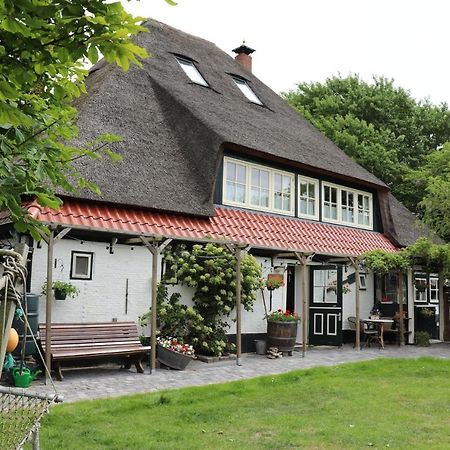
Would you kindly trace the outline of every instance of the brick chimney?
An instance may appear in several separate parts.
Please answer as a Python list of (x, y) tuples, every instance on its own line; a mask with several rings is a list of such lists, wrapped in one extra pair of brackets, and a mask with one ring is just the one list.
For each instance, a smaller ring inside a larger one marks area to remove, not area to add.
[(235, 56), (235, 60), (243, 66), (243, 68), (250, 72), (252, 72), (252, 57), (250, 56), (255, 50), (245, 45), (245, 41), (242, 45), (232, 50), (232, 51), (238, 55)]

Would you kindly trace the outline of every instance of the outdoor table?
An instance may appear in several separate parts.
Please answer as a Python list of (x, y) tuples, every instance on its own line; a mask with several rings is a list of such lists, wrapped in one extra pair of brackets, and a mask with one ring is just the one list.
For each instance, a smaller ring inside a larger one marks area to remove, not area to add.
[(385, 324), (392, 323), (395, 321), (392, 319), (387, 319), (383, 318), (381, 319), (363, 319), (363, 322), (369, 325), (373, 323), (376, 327), (378, 332), (377, 339), (377, 340), (381, 347), (382, 348), (384, 349), (384, 345), (383, 332), (384, 327), (382, 326)]

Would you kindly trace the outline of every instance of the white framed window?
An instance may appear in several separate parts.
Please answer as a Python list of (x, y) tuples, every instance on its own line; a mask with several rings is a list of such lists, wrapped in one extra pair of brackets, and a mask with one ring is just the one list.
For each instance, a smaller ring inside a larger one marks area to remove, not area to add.
[(439, 303), (439, 281), (438, 277), (434, 276), (430, 276), (429, 281), (429, 288), (430, 302), (433, 303)]
[(240, 161), (229, 157), (224, 157), (223, 196), (223, 203), (229, 205), (247, 207), (252, 209), (269, 211), (294, 216), (294, 200), (295, 196), (294, 189), (294, 176), (293, 174), (257, 164)]
[(84, 252), (72, 251), (71, 264), (70, 279), (77, 279), (92, 280), (93, 252)]
[(361, 225), (369, 227), (371, 226), (371, 196), (367, 194), (363, 194), (359, 193), (357, 196), (358, 215), (357, 218), (358, 225)]
[(209, 87), (207, 82), (201, 74), (192, 60), (176, 57), (177, 60), (180, 66), (191, 81), (202, 86)]
[(333, 221), (339, 221), (338, 216), (338, 189), (339, 188), (324, 184), (323, 187), (323, 216), (324, 220)]
[(366, 290), (367, 288), (367, 274), (365, 273), (360, 273), (359, 276), (359, 290)]
[(232, 204), (244, 206), (247, 202), (246, 189), (247, 191), (247, 166), (244, 164), (237, 161), (228, 160), (223, 164), (225, 165), (224, 188), (224, 199), (230, 204)]
[(322, 185), (322, 217), (323, 221), (343, 224), (361, 228), (373, 229), (373, 207), (372, 194), (324, 182)]
[(310, 219), (319, 220), (319, 181), (308, 177), (300, 176), (298, 178), (298, 213), (299, 217), (310, 218)]
[(270, 198), (270, 171), (268, 170), (257, 167), (250, 167), (250, 203), (252, 206), (264, 208), (269, 208)]
[(427, 293), (429, 286), (428, 287), (428, 282), (426, 277), (420, 277), (416, 276), (414, 279), (414, 301), (420, 303), (427, 303)]
[(262, 101), (261, 101), (253, 91), (248, 84), (246, 80), (239, 78), (235, 77), (231, 77), (236, 85), (248, 100), (253, 103), (260, 105), (263, 105)]

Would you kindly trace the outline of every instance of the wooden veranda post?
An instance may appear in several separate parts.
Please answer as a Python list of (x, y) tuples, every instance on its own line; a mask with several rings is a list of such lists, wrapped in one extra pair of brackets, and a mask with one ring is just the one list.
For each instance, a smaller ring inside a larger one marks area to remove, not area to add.
[(236, 247), (235, 253), (236, 257), (236, 362), (238, 366), (241, 366), (241, 356), (242, 352), (241, 345), (241, 267), (242, 251), (240, 247)]
[(361, 349), (360, 336), (360, 326), (361, 328), (360, 319), (360, 270), (359, 261), (355, 258), (349, 258), (350, 261), (355, 271), (355, 322), (356, 320), (355, 327), (355, 348), (359, 350)]
[(55, 241), (62, 239), (71, 229), (70, 227), (64, 228), (55, 236), (55, 226), (49, 227), (50, 232), (47, 236), (44, 232), (40, 232), (41, 236), (48, 246), (47, 255), (47, 269), (46, 292), (46, 351), (45, 356), (46, 374), (45, 383), (47, 384), (51, 382), (51, 335), (52, 313), (52, 300), (53, 296), (52, 292), (53, 290), (52, 286), (53, 282), (53, 263), (54, 245)]
[(302, 319), (301, 323), (302, 327), (302, 357), (305, 357), (306, 352), (307, 340), (307, 265), (308, 257), (304, 255), (299, 253), (295, 253), (296, 258), (300, 262), (301, 266), (302, 278)]
[(48, 247), (47, 258), (47, 274), (46, 297), (46, 335), (45, 339), (46, 343), (45, 362), (47, 368), (45, 376), (45, 383), (48, 384), (51, 382), (50, 376), (51, 368), (51, 335), (52, 313), (52, 297), (53, 263), (54, 241), (54, 230), (50, 230), (47, 240)]
[(151, 347), (150, 356), (150, 375), (156, 368), (156, 342), (157, 320), (157, 298), (158, 276), (158, 263), (159, 257), (162, 251), (173, 239), (166, 239), (163, 243), (159, 243), (159, 241), (155, 240), (151, 243), (147, 238), (140, 236), (142, 242), (152, 255), (152, 274), (151, 297), (151, 336), (150, 343)]
[(404, 297), (403, 292), (403, 272), (399, 270), (398, 274), (398, 278), (399, 304), (399, 319), (400, 345), (405, 345), (404, 338), (404, 318), (403, 297)]

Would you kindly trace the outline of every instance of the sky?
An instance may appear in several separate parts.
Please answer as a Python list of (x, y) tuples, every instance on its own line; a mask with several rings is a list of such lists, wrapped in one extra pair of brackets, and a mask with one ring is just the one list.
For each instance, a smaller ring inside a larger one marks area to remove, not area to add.
[(134, 15), (153, 18), (174, 27), (212, 42), (229, 54), (235, 56), (231, 51), (245, 40), (246, 44), (256, 50), (253, 54), (253, 73), (277, 93), (294, 89), (299, 82), (322, 82), (332, 75), (356, 73), (369, 82), (374, 74), (394, 79), (396, 85), (408, 90), (415, 99), (428, 98), (432, 103), (439, 104), (443, 102), (450, 104), (450, 0), (208, 0), (177, 0), (177, 6), (170, 6), (163, 0), (150, 0), (130, 1), (122, 0), (126, 9)]

